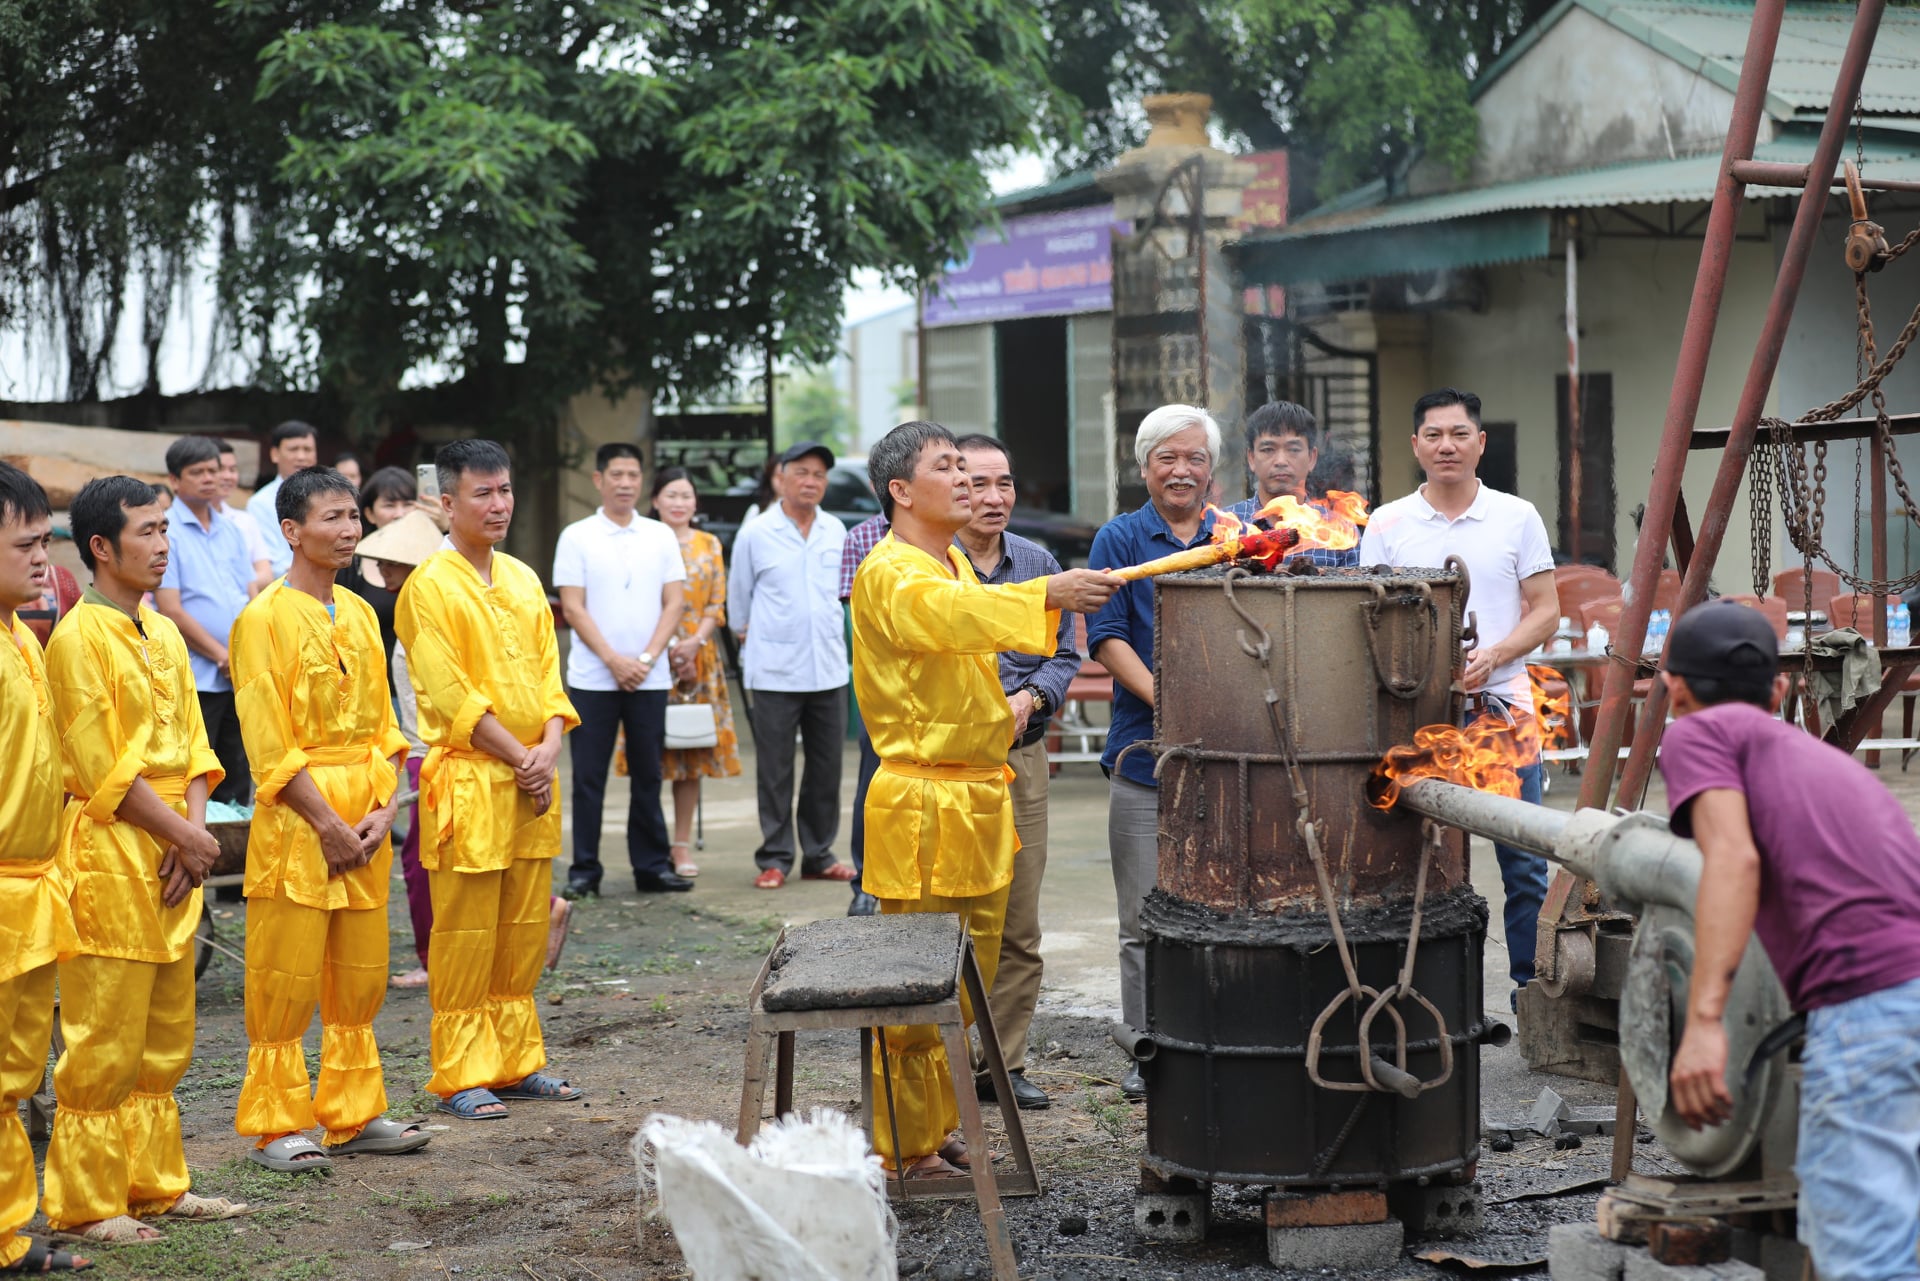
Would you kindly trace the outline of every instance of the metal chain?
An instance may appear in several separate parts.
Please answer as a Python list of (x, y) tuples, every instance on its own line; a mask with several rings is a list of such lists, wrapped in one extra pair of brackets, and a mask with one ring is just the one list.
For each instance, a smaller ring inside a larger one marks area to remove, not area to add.
[(1749, 510), (1751, 514), (1751, 566), (1754, 595), (1764, 596), (1771, 594), (1771, 544), (1775, 504), (1773, 478), (1778, 464), (1770, 438), (1758, 438), (1749, 471)]

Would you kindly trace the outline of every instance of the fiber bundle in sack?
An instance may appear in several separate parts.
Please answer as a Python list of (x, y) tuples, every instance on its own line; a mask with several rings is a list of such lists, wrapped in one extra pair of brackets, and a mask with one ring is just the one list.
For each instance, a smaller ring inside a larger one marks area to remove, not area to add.
[(897, 1276), (895, 1223), (887, 1203), (883, 1171), (862, 1130), (837, 1110), (819, 1109), (804, 1119), (792, 1115), (759, 1130), (750, 1147), (742, 1148), (719, 1125), (659, 1114), (650, 1116), (632, 1142), (644, 1195), (657, 1202), (696, 1281), (890, 1281)]

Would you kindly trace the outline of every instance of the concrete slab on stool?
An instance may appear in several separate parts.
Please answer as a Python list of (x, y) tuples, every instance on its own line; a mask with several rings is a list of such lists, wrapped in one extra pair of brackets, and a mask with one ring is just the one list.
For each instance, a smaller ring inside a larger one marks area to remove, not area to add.
[(1549, 1230), (1549, 1274), (1552, 1281), (1621, 1281), (1627, 1256), (1632, 1247), (1606, 1239), (1595, 1224), (1563, 1224), (1554, 1226)]
[(1275, 1267), (1302, 1269), (1312, 1267), (1376, 1267), (1399, 1262), (1404, 1239), (1403, 1227), (1397, 1219), (1379, 1223), (1355, 1225), (1272, 1228), (1267, 1229), (1269, 1262)]
[(957, 916), (949, 913), (907, 914), (831, 918), (791, 928), (773, 957), (761, 1001), (766, 1011), (777, 1012), (927, 1004), (952, 996), (962, 930)]

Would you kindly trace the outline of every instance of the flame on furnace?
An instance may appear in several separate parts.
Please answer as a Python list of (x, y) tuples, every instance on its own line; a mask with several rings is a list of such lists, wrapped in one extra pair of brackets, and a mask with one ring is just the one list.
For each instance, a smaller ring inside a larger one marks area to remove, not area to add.
[(1558, 671), (1547, 666), (1528, 664), (1534, 704), (1532, 715), (1509, 722), (1505, 716), (1488, 711), (1463, 728), (1437, 724), (1417, 730), (1412, 744), (1390, 749), (1373, 771), (1374, 784), (1369, 790), (1372, 803), (1382, 810), (1392, 809), (1403, 786), (1432, 778), (1516, 799), (1521, 796), (1517, 770), (1531, 763), (1543, 748), (1555, 748), (1570, 740), (1572, 732), (1570, 687)]
[[(1237, 538), (1242, 546), (1237, 559), (1257, 559), (1269, 569), (1276, 568), (1281, 561), (1300, 552), (1315, 549), (1342, 551), (1358, 546), (1360, 528), (1370, 516), (1363, 496), (1347, 491), (1329, 490), (1323, 499), (1309, 505), (1290, 495), (1279, 496), (1254, 513), (1251, 524), (1224, 510), (1213, 507), (1215, 521), (1210, 541), (1219, 544)], [(1262, 538), (1268, 532), (1293, 535), (1291, 539)]]

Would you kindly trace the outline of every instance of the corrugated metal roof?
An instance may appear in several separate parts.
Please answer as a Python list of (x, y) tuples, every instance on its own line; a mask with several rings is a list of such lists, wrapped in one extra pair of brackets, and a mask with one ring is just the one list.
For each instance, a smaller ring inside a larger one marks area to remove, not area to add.
[[(1313, 212), (1283, 231), (1267, 233), (1247, 240), (1295, 240), (1359, 230), (1415, 225), (1519, 209), (1565, 209), (1711, 200), (1722, 158), (1717, 152), (1669, 160), (1620, 164), (1365, 207)], [(1865, 145), (1866, 173), (1879, 178), (1920, 180), (1920, 137), (1869, 135)], [(1814, 129), (1796, 127), (1756, 149), (1756, 159), (1804, 164), (1811, 160), (1816, 140)], [(1789, 193), (1781, 188), (1748, 188), (1750, 199)]]
[[(1475, 84), (1476, 97), (1572, 7), (1578, 6), (1730, 91), (1737, 85), (1754, 8), (1747, 0), (1564, 0), (1491, 62)], [(1794, 3), (1787, 6), (1771, 76), (1768, 109), (1779, 118), (1806, 111), (1824, 115), (1854, 18), (1854, 5), (1835, 3)], [(1906, 114), (1920, 111), (1920, 8), (1889, 7), (1882, 18), (1862, 91), (1863, 107), (1868, 113)]]

